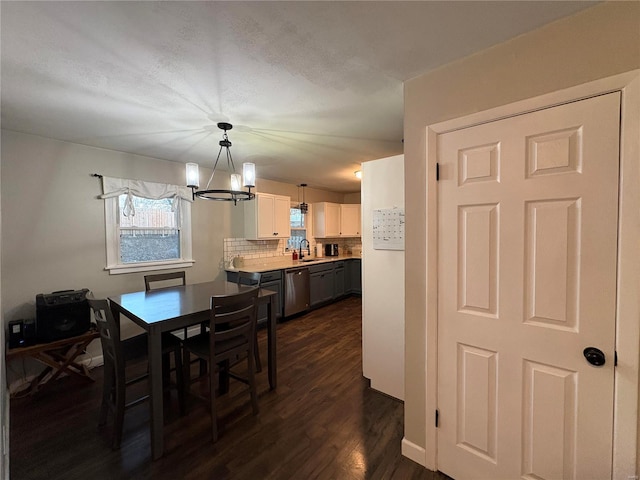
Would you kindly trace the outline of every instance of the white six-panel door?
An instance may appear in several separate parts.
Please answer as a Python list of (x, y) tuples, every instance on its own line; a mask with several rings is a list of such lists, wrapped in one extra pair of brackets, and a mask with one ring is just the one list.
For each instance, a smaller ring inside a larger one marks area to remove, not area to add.
[[(439, 183), (438, 346), (438, 469), (456, 479), (603, 480), (611, 477), (612, 447), (619, 150), (620, 94), (614, 93), (439, 135), (438, 154), (441, 175)], [(591, 365), (582, 353), (589, 346), (603, 351), (607, 362), (601, 366)]]

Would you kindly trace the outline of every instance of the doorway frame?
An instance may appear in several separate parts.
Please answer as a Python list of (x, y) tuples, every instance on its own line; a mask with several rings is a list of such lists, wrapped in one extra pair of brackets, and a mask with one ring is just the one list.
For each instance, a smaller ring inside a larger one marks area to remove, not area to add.
[(640, 263), (637, 258), (640, 228), (640, 138), (637, 133), (640, 129), (640, 69), (628, 72), (494, 108), (481, 112), (426, 126), (426, 142), (425, 151), (427, 180), (426, 211), (426, 293), (425, 390), (426, 421), (424, 458), (415, 448), (406, 448), (409, 457), (432, 470), (438, 470), (437, 429), (432, 419), (437, 408), (438, 370), (437, 366), (438, 346), (437, 336), (438, 318), (437, 302), (438, 296), (438, 185), (436, 180), (437, 138), (440, 134), (585, 99), (591, 97), (617, 91), (621, 92), (620, 165), (616, 311), (616, 349), (618, 362), (614, 375), (614, 410), (612, 479), (627, 480), (638, 473), (639, 446), (638, 437), (638, 400), (640, 352), (640, 306), (637, 297), (640, 290)]

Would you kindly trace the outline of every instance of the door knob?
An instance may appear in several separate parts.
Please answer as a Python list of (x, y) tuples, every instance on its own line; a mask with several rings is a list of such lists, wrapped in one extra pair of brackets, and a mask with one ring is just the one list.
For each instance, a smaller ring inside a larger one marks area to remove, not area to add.
[(593, 347), (588, 347), (584, 349), (583, 354), (589, 363), (595, 366), (601, 366), (605, 364), (606, 360), (605, 355), (600, 349)]

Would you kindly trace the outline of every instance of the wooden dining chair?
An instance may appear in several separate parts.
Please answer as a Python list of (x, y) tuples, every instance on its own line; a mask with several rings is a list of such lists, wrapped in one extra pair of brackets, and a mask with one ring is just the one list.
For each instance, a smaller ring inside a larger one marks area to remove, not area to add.
[[(177, 272), (144, 275), (145, 291), (149, 292), (150, 291), (176, 286), (186, 286), (186, 275), (184, 271)], [(201, 376), (206, 374), (206, 362), (202, 361), (200, 363), (200, 374)], [(185, 340), (188, 336), (188, 327), (184, 327), (185, 328), (181, 332)], [(205, 332), (206, 323), (201, 324), (201, 333)], [(193, 363), (199, 361), (197, 358), (189, 363)]]
[[(107, 421), (108, 413), (113, 413), (114, 423), (112, 438), (112, 449), (119, 449), (121, 442), (125, 411), (147, 400), (150, 395), (144, 395), (127, 402), (126, 388), (149, 378), (147, 371), (143, 374), (128, 378), (126, 370), (127, 363), (147, 356), (148, 338), (146, 333), (123, 340), (120, 339), (120, 329), (113, 316), (107, 299), (94, 299), (88, 298), (89, 307), (99, 332), (103, 351), (104, 369), (103, 390), (99, 418), (99, 426), (104, 426)], [(179, 406), (181, 414), (185, 414), (185, 394), (181, 353), (181, 345), (178, 339), (172, 335), (162, 335), (162, 349), (163, 357), (173, 353), (175, 359)]]
[[(186, 285), (186, 276), (184, 271), (175, 272), (158, 274), (144, 275), (145, 286), (145, 290), (148, 291), (159, 288), (166, 288), (172, 286), (180, 285), (182, 286)], [(157, 284), (154, 286), (151, 284)]]
[[(256, 416), (259, 411), (255, 378), (254, 352), (257, 309), (258, 287), (233, 295), (213, 296), (211, 300), (210, 319), (210, 327), (208, 333), (188, 338), (183, 344), (185, 360), (189, 358), (189, 352), (207, 360), (209, 364), (209, 374), (210, 404), (213, 442), (217, 442), (218, 434), (216, 403), (216, 371), (222, 388), (223, 373), (228, 382), (229, 377), (248, 384), (253, 412)], [(231, 368), (247, 360), (247, 376), (243, 377), (231, 371)], [(190, 382), (186, 380), (186, 390), (189, 391)], [(189, 369), (185, 367), (185, 375), (189, 375)]]
[[(175, 272), (158, 274), (144, 275), (145, 291), (150, 292), (148, 291), (175, 286), (186, 286), (186, 276), (184, 271)], [(188, 327), (185, 327), (183, 332), (185, 339), (187, 337)]]
[[(250, 285), (260, 287), (262, 279), (262, 273), (258, 272), (251, 272), (239, 271), (238, 274), (237, 281), (238, 285)], [(255, 349), (254, 351), (256, 368), (256, 372), (262, 372), (262, 367), (257, 336), (257, 329), (256, 327)]]

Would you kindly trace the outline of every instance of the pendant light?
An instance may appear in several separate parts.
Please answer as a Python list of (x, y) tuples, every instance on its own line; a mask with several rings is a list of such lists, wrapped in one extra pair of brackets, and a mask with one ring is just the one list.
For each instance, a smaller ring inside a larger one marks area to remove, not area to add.
[[(303, 200), (298, 206), (301, 212), (301, 214), (306, 215), (308, 211), (308, 205), (305, 201), (304, 192), (304, 188), (308, 185), (305, 183), (298, 185), (299, 189), (301, 186), (302, 190), (302, 194)], [(299, 196), (298, 199), (299, 201)]]
[[(233, 201), (235, 206), (239, 201), (253, 200), (256, 194), (251, 192), (251, 188), (255, 188), (255, 164), (251, 163), (243, 163), (243, 171), (242, 175), (236, 173), (230, 150), (232, 144), (229, 140), (226, 132), (234, 127), (230, 123), (222, 122), (218, 122), (217, 127), (224, 131), (223, 138), (219, 143), (220, 147), (213, 169), (211, 176), (204, 190), (199, 190), (199, 165), (195, 163), (186, 163), (186, 179), (187, 187), (191, 188), (194, 201), (196, 197), (207, 200), (228, 201)], [(215, 174), (223, 149), (226, 149), (227, 166), (230, 173), (230, 189), (208, 189), (211, 183)], [(242, 189), (245, 186), (246, 190)]]

